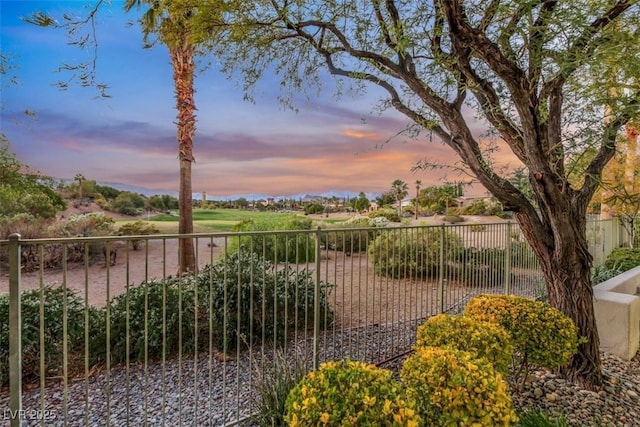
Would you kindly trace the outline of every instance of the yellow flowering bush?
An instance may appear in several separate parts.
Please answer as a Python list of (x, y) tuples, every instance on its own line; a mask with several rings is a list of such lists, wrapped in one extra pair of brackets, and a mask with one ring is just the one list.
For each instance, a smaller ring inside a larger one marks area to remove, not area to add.
[(515, 347), (515, 353), (520, 362), (521, 367), (532, 365), (548, 369), (553, 369), (565, 365), (575, 353), (580, 342), (577, 329), (573, 321), (558, 310), (542, 302), (512, 295), (502, 295), (482, 294), (470, 300), (465, 309), (464, 315), (480, 320), (499, 324), (510, 333)]
[(470, 317), (445, 314), (439, 314), (428, 319), (417, 328), (416, 347), (431, 346), (466, 351), (483, 358), (493, 364), (494, 368), (504, 376), (508, 375), (510, 365), (514, 349), (509, 333), (497, 323), (482, 322)]
[(494, 369), (492, 364), (482, 359), (478, 359), (471, 353), (457, 350), (434, 347), (417, 347), (416, 352), (404, 362), (401, 372), (401, 378), (406, 387), (409, 398), (416, 401), (416, 407), (425, 425), (434, 426), (471, 426), (475, 427), (492, 426), (510, 426), (518, 421), (507, 386), (501, 374)]
[(406, 398), (406, 394), (400, 383), (393, 379), (391, 371), (378, 368), (374, 365), (367, 364), (357, 361), (345, 360), (323, 363), (317, 371), (310, 372), (289, 393), (285, 405), (285, 420), (290, 427), (310, 426), (397, 426), (418, 427), (422, 424), (412, 402)]

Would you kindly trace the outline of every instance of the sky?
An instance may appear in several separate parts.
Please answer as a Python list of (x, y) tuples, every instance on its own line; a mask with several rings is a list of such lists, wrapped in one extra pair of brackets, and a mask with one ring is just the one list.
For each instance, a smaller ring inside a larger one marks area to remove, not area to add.
[[(21, 19), (40, 9), (54, 16), (87, 14), (84, 6), (96, 0), (58, 1), (1, 0), (0, 5), (0, 49), (10, 60), (13, 68), (2, 77), (1, 128), (19, 159), (41, 173), (60, 179), (69, 179), (80, 173), (89, 179), (105, 183), (121, 183), (164, 192), (177, 192), (179, 180), (175, 123), (176, 115), (171, 64), (166, 48), (161, 45), (145, 50), (135, 14), (124, 14), (121, 1), (115, 0), (100, 12), (97, 23), (98, 48), (96, 65), (97, 81), (108, 85), (109, 98), (99, 98), (95, 89), (81, 87), (72, 81), (66, 90), (58, 89), (56, 82), (70, 79), (71, 74), (57, 72), (62, 64), (88, 60), (93, 51), (70, 46), (65, 31), (26, 24)], [(415, 140), (399, 134), (410, 121), (396, 111), (377, 112), (376, 105), (383, 93), (371, 87), (365, 94), (335, 97), (335, 80), (327, 74), (325, 87), (319, 97), (296, 100), (297, 112), (285, 109), (278, 101), (280, 86), (273, 76), (266, 75), (255, 89), (253, 102), (245, 101), (239, 76), (226, 76), (221, 73), (213, 66), (196, 76), (197, 129), (194, 141), (193, 193), (206, 192), (210, 198), (259, 194), (277, 197), (335, 192), (381, 193), (389, 190), (394, 179), (402, 179), (412, 188), (416, 180), (422, 180), (423, 186), (442, 185), (445, 180), (469, 180), (449, 171), (411, 171), (418, 162), (425, 159), (452, 164), (457, 160), (451, 149), (427, 134)], [(469, 193), (483, 192), (476, 188)]]

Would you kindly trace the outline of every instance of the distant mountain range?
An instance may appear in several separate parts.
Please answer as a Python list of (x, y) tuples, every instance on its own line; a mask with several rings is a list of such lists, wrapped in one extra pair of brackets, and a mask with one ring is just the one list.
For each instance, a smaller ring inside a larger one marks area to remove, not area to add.
[[(255, 193), (247, 194), (237, 194), (225, 196), (219, 196), (207, 195), (207, 200), (219, 200), (223, 201), (236, 200), (240, 198), (244, 198), (248, 200), (265, 200), (271, 198), (278, 200), (283, 199), (293, 199), (297, 200), (304, 199), (327, 198), (336, 197), (340, 199), (352, 198), (357, 197), (359, 193), (347, 191), (339, 191), (333, 190), (319, 194), (314, 194), (302, 193), (290, 195), (272, 195)], [(141, 186), (111, 182), (104, 182), (96, 181), (99, 185), (112, 187), (118, 190), (142, 194), (146, 196), (161, 195), (167, 194), (178, 198), (178, 192), (176, 191), (157, 189), (151, 189)], [(380, 195), (379, 193), (364, 193), (370, 200), (374, 199)], [(197, 200), (201, 199), (202, 193), (193, 193), (193, 198)], [(72, 182), (72, 179), (62, 179), (66, 182)]]

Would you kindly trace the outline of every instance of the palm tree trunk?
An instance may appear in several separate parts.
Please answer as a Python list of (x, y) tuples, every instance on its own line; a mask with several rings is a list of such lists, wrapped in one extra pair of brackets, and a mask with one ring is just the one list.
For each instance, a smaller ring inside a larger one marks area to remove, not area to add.
[[(191, 166), (194, 161), (193, 150), (193, 137), (195, 133), (195, 125), (194, 76), (194, 48), (189, 44), (186, 32), (182, 37), (181, 42), (169, 48), (173, 69), (176, 99), (177, 114), (177, 137), (179, 149), (180, 175), (179, 206), (180, 215), (179, 220), (179, 234), (193, 234), (192, 197)], [(181, 238), (179, 242), (179, 274), (197, 271), (193, 238)]]

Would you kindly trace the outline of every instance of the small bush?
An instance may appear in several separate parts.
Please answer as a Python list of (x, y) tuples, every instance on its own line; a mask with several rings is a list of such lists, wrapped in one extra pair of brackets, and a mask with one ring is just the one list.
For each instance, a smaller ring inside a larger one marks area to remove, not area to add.
[(470, 285), (478, 285), (483, 286), (492, 283), (503, 283), (506, 277), (506, 253), (504, 249), (494, 248), (484, 248), (480, 249), (472, 248), (464, 248), (459, 253), (456, 265), (452, 266), (455, 278), (461, 282)]
[(346, 228), (370, 228), (368, 220), (363, 218), (361, 221), (346, 221), (342, 223), (332, 225), (326, 229), (326, 232), (321, 233), (321, 244), (325, 249), (345, 252), (346, 254), (366, 252), (369, 244), (375, 236), (375, 231), (363, 230), (340, 230)]
[(382, 217), (386, 218), (389, 222), (400, 222), (400, 218), (396, 210), (382, 208), (372, 212), (371, 211), (368, 215), (370, 219), (375, 218)]
[(522, 369), (528, 369), (528, 365), (534, 365), (541, 368), (552, 369), (565, 365), (576, 352), (579, 341), (577, 328), (571, 319), (559, 311), (542, 302), (512, 295), (493, 295), (485, 294), (472, 298), (465, 308), (464, 315), (480, 320), (499, 324), (510, 333), (515, 347), (515, 354), (518, 358)]
[(621, 274), (623, 272), (615, 269), (611, 270), (603, 266), (599, 266), (594, 269), (591, 276), (592, 284), (593, 286), (606, 281)]
[(274, 233), (247, 235), (231, 241), (228, 249), (229, 253), (236, 252), (239, 246), (243, 246), (243, 250), (253, 252), (272, 262), (279, 262), (300, 263), (311, 262), (315, 260), (315, 239), (313, 235), (309, 234), (285, 233), (284, 230), (311, 230), (313, 223), (309, 218), (290, 218), (288, 219), (273, 219), (258, 221), (249, 220), (241, 222), (234, 227), (234, 231), (253, 232), (274, 231)]
[(487, 226), (483, 224), (474, 224), (470, 226), (470, 231), (475, 232), (483, 232), (487, 230)]
[(625, 272), (639, 265), (640, 265), (640, 248), (628, 248), (615, 248), (606, 259), (604, 265), (608, 270), (616, 270), (620, 272)]
[(413, 403), (407, 399), (401, 385), (391, 377), (393, 372), (360, 362), (345, 360), (347, 361), (328, 362), (321, 365), (318, 371), (311, 372), (296, 385), (287, 398), (285, 420), (291, 427), (324, 425), (329, 426), (419, 426), (420, 420), (414, 409)]
[(284, 421), (285, 405), (287, 397), (296, 384), (300, 382), (307, 372), (302, 362), (296, 359), (291, 367), (287, 356), (282, 350), (275, 351), (275, 357), (269, 366), (254, 366), (254, 380), (252, 383), (255, 396), (253, 403), (253, 413), (252, 420), (260, 427), (266, 427), (281, 426), (285, 425)]
[[(315, 284), (313, 273), (305, 269), (297, 270), (290, 267), (280, 268), (241, 247), (238, 251), (226, 255), (215, 264), (204, 266), (198, 277), (198, 286), (208, 305), (210, 294), (215, 335), (220, 349), (234, 348), (239, 345), (268, 341), (283, 342), (288, 331), (295, 327), (311, 327), (313, 323), (313, 310), (315, 298)], [(333, 323), (334, 314), (328, 303), (328, 296), (331, 286), (322, 282), (320, 292), (321, 328)]]
[(404, 231), (391, 230), (387, 232), (381, 232), (375, 240), (370, 244), (369, 251), (375, 270), (379, 274), (396, 278), (413, 277), (429, 278), (438, 276), (440, 268), (440, 245), (443, 244), (445, 259), (458, 257), (462, 246), (461, 239), (457, 234), (437, 228), (427, 228)]
[[(160, 230), (153, 224), (146, 223), (140, 220), (138, 220), (132, 223), (126, 223), (120, 227), (117, 234), (120, 236), (135, 236), (146, 235), (159, 234)], [(130, 240), (134, 251), (139, 249), (140, 240)]]
[[(195, 330), (196, 312), (200, 316), (206, 313), (206, 297), (199, 295), (198, 310), (196, 310), (194, 277), (190, 276), (179, 278), (168, 278), (164, 280), (150, 280), (130, 288), (113, 299), (110, 304), (110, 333), (111, 341), (110, 356), (112, 363), (120, 363), (126, 361), (128, 356), (130, 361), (143, 361), (146, 355), (151, 360), (161, 360), (164, 351), (166, 356), (176, 354), (181, 350), (183, 354), (195, 352), (196, 332), (200, 340), (198, 346), (200, 350), (208, 348), (208, 319), (199, 319), (198, 331)], [(106, 341), (105, 331), (102, 331), (100, 338), (104, 349)], [(127, 335), (129, 339), (129, 347), (127, 350)]]
[[(64, 345), (63, 340), (63, 313), (66, 306), (68, 352), (83, 355), (85, 350), (91, 352), (95, 337), (103, 327), (101, 311), (91, 306), (85, 307), (83, 300), (73, 290), (46, 286), (41, 293), (40, 289), (24, 291), (21, 295), (22, 339), (22, 376), (26, 383), (35, 382), (40, 376), (39, 364), (41, 351), (44, 355), (45, 369), (44, 375), (58, 377), (62, 375)], [(7, 385), (9, 378), (9, 295), (0, 295), (0, 385)], [(43, 302), (44, 338), (44, 349), (40, 348), (40, 313), (41, 297)], [(85, 315), (86, 313), (89, 327), (86, 333), (90, 340), (90, 349), (85, 349)], [(74, 361), (74, 357), (68, 359)]]
[(404, 362), (400, 376), (406, 387), (408, 396), (416, 402), (416, 407), (425, 425), (450, 426), (507, 426), (517, 422), (517, 417), (508, 391), (508, 387), (501, 374), (496, 371), (491, 364), (467, 352), (435, 347), (417, 347), (416, 352)]
[(483, 358), (494, 366), (496, 370), (506, 377), (508, 373), (514, 348), (510, 341), (510, 334), (499, 325), (478, 321), (469, 317), (440, 314), (427, 319), (417, 330), (416, 347), (425, 347), (432, 346), (470, 352), (479, 358)]
[(564, 416), (554, 417), (540, 410), (528, 410), (519, 415), (520, 420), (518, 424), (519, 427), (569, 427), (570, 425)]
[(448, 223), (453, 224), (464, 222), (464, 218), (458, 215), (457, 215), (448, 214), (443, 217), (443, 221)]

